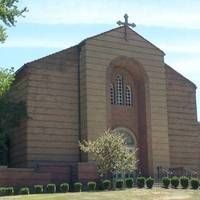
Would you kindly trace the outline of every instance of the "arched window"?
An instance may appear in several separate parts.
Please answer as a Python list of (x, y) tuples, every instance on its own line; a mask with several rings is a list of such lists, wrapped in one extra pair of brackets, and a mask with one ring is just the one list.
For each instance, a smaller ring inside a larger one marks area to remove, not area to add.
[(122, 105), (123, 103), (123, 89), (122, 76), (121, 75), (117, 75), (116, 80), (116, 87), (117, 91), (116, 92), (116, 104)]
[(126, 85), (125, 94), (125, 102), (126, 106), (131, 106), (132, 104), (132, 96), (131, 87), (128, 85)]
[(115, 103), (114, 94), (114, 89), (113, 84), (110, 84), (110, 98), (111, 104), (114, 104)]
[(121, 127), (119, 128), (114, 129), (114, 133), (115, 132), (118, 134), (122, 135), (122, 136), (125, 140), (125, 142), (127, 146), (127, 148), (131, 151), (135, 151), (137, 146), (137, 144), (135, 136), (130, 130), (126, 128)]

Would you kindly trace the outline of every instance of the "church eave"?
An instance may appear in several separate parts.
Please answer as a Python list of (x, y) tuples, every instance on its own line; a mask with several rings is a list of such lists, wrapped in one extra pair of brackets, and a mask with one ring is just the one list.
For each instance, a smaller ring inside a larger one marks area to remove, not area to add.
[(165, 63), (165, 67), (167, 67), (174, 71), (176, 73), (180, 76), (187, 82), (191, 85), (196, 89), (197, 89), (197, 86), (194, 84), (196, 83), (194, 83), (190, 80), (184, 76), (180, 73), (178, 72), (170, 66), (169, 65)]

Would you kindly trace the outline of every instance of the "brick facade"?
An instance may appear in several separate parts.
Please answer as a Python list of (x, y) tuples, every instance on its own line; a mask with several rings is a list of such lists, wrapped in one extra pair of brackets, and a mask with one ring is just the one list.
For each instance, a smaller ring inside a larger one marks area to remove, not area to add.
[[(199, 160), (200, 132), (197, 123), (196, 102), (196, 86), (164, 63), (164, 53), (159, 49), (132, 30), (127, 28), (128, 40), (124, 40), (124, 27), (120, 27), (85, 40), (78, 45), (26, 64), (18, 73), (16, 86), (20, 89), (14, 94), (26, 102), (29, 118), (15, 131), (11, 147), (11, 166), (16, 167), (61, 166), (74, 168), (74, 177), (78, 177), (78, 171), (86, 173), (87, 165), (77, 163), (91, 161), (91, 156), (79, 153), (78, 141), (82, 139), (92, 140), (100, 136), (105, 129), (122, 127), (127, 128), (135, 135), (139, 151), (138, 155), (140, 162), (139, 166), (144, 174), (155, 175), (157, 166), (170, 167), (186, 166), (196, 170), (200, 168)], [(135, 97), (132, 107), (123, 106), (110, 104), (109, 86), (116, 73), (122, 73), (133, 88)]]

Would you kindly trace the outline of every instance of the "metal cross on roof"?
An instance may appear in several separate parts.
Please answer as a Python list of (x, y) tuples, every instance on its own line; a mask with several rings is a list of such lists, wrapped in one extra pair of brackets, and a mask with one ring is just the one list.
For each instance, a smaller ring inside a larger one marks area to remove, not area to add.
[(124, 15), (125, 21), (126, 22), (123, 22), (119, 20), (117, 23), (119, 26), (124, 25), (125, 29), (125, 40), (127, 40), (127, 27), (129, 26), (133, 28), (137, 26), (133, 23), (129, 23), (128, 20), (128, 15), (126, 14)]

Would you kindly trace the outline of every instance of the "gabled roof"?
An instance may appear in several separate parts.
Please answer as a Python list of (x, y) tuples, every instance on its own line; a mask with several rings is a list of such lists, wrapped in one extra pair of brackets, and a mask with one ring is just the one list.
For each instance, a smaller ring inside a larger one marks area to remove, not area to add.
[[(16, 73), (18, 73), (28, 66), (29, 65), (33, 63), (41, 60), (50, 56), (54, 55), (63, 51), (69, 50), (69, 49), (77, 46), (81, 47), (82, 46), (89, 40), (94, 39), (102, 35), (106, 35), (104, 34), (109, 33), (117, 30), (124, 29), (124, 26), (119, 26), (121, 27), (114, 28), (112, 29), (101, 33), (87, 38), (82, 41), (78, 44), (68, 48), (62, 50), (48, 55), (37, 59), (24, 64), (23, 66), (16, 71)], [(154, 48), (155, 48), (159, 51), (164, 55), (166, 54), (160, 49), (149, 41), (140, 35), (129, 27), (127, 27), (128, 29), (129, 30), (139, 37), (143, 40), (148, 43)]]
[[(124, 26), (119, 26), (121, 27), (114, 28), (112, 29), (101, 33), (87, 38), (83, 40), (80, 44), (84, 43), (89, 40), (94, 39), (98, 37), (106, 34), (117, 30), (124, 29)], [(143, 40), (151, 45), (151, 46), (159, 51), (164, 55), (166, 54), (159, 48), (148, 40), (146, 39), (142, 36), (129, 27), (126, 28), (131, 31), (131, 32), (139, 37)]]

